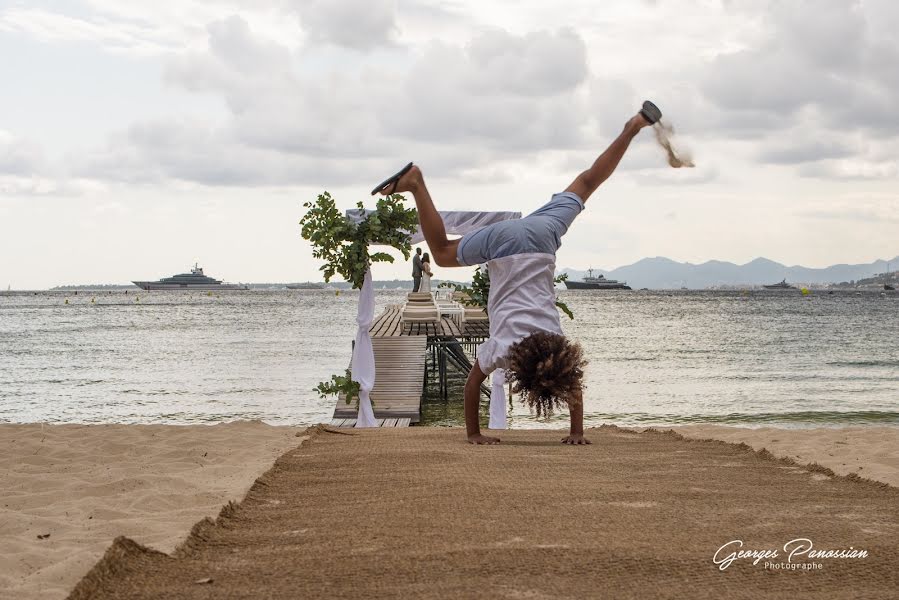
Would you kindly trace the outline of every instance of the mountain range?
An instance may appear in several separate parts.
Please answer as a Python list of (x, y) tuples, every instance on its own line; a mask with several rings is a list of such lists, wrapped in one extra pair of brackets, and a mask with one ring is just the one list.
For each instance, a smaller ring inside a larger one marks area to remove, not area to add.
[[(682, 287), (697, 289), (720, 287), (757, 286), (779, 282), (785, 278), (788, 283), (813, 285), (834, 284), (858, 280), (894, 269), (899, 269), (899, 256), (889, 260), (879, 260), (866, 264), (838, 264), (823, 268), (811, 268), (800, 266), (787, 266), (765, 258), (758, 258), (743, 265), (713, 260), (698, 264), (679, 262), (663, 257), (645, 258), (635, 263), (610, 270), (593, 269), (594, 276), (601, 274), (607, 278), (625, 281), (633, 288), (668, 289), (678, 289)], [(558, 270), (559, 273), (568, 273), (571, 280), (581, 280), (587, 271), (567, 268)]]

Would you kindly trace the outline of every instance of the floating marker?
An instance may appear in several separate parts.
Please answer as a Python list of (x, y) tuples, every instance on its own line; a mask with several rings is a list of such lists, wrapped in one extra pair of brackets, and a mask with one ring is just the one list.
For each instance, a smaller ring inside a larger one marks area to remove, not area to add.
[(64, 304), (68, 305), (69, 303), (68, 297), (67, 299), (66, 297)]
[(803, 296), (807, 296), (811, 293), (809, 289), (804, 287), (801, 290), (801, 292)]

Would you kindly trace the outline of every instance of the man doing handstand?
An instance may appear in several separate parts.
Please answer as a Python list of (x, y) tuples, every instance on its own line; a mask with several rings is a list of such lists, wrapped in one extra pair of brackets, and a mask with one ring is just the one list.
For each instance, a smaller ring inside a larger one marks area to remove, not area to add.
[(490, 320), (490, 339), (482, 345), (464, 387), (464, 408), (468, 441), (473, 444), (496, 444), (500, 439), (481, 435), (478, 412), (481, 385), (495, 368), (505, 369), (514, 393), (521, 393), (528, 404), (539, 413), (550, 413), (554, 407), (569, 406), (571, 424), (569, 435), (562, 440), (565, 444), (589, 444), (583, 433), (582, 378), (585, 361), (579, 344), (570, 342), (562, 333), (559, 315), (555, 303), (555, 256), (563, 236), (588, 199), (616, 168), (633, 139), (641, 129), (658, 121), (662, 114), (654, 104), (645, 102), (641, 111), (627, 122), (622, 132), (588, 169), (579, 174), (563, 192), (553, 195), (549, 203), (522, 219), (499, 222), (467, 234), (460, 239), (448, 239), (443, 222), (432, 201), (419, 168), (411, 164), (376, 188), (372, 193), (389, 194), (411, 192), (416, 202), (421, 229), (437, 265), (444, 267), (471, 266), (486, 263), (491, 284), (487, 308)]

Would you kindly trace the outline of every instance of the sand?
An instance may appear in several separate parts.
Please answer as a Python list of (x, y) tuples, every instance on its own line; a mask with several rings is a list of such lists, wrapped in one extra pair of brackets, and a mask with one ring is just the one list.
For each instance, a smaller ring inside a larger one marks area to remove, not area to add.
[[(240, 500), (255, 480), (283, 454), (301, 441), (296, 435), (302, 429), (267, 426), (256, 422), (212, 426), (143, 426), (127, 425), (77, 426), (0, 425), (0, 598), (63, 598), (103, 554), (115, 537), (124, 536), (148, 547), (170, 554), (186, 537), (192, 525), (207, 516), (214, 516), (229, 500)], [(899, 487), (899, 428), (885, 427), (822, 428), (814, 429), (744, 428), (704, 425), (674, 428), (685, 436), (739, 442), (805, 463), (817, 463), (841, 475), (856, 474)], [(356, 511), (367, 509), (364, 484), (341, 475), (332, 494), (350, 493)], [(435, 450), (447, 460), (428, 463), (438, 471), (450, 466), (463, 436), (459, 433), (447, 440), (448, 448)], [(531, 456), (556, 461), (552, 431), (532, 433), (548, 445), (534, 447)], [(412, 487), (424, 494), (433, 492), (421, 470)], [(525, 509), (509, 499), (505, 502), (513, 512)], [(411, 503), (404, 510), (418, 511)]]
[(267, 470), (279, 455), (302, 442), (295, 436), (299, 429), (244, 422), (212, 426), (68, 425), (55, 426), (0, 424), (0, 598), (41, 599), (65, 598), (75, 584), (102, 555), (114, 537), (124, 535), (167, 553), (185, 538), (192, 525), (205, 516), (217, 514), (224, 503), (241, 499), (258, 476)]
[[(734, 443), (691, 440), (673, 433), (633, 432), (611, 427), (588, 431), (592, 446), (568, 447), (559, 443), (562, 431), (508, 431), (500, 446), (476, 447), (464, 443), (462, 429), (420, 427), (333, 433), (319, 428), (301, 447), (286, 454), (255, 484), (242, 503), (227, 507), (216, 521), (200, 523), (173, 557), (153, 551), (120, 537), (75, 589), (70, 599), (231, 598), (556, 598), (560, 597), (645, 598), (894, 598), (899, 582), (896, 559), (899, 548), (899, 489), (853, 476), (839, 477), (820, 467), (811, 470)], [(817, 550), (863, 549), (866, 556), (776, 558), (776, 564), (822, 565), (815, 571), (770, 570), (742, 558), (722, 571), (714, 562), (715, 554), (733, 540), (744, 540), (749, 549), (774, 551), (798, 537), (810, 538)]]
[(880, 481), (899, 488), (899, 427), (861, 427), (790, 429), (770, 427), (751, 428), (710, 425), (691, 425), (671, 428), (681, 434), (696, 439), (711, 438), (736, 443), (745, 443), (757, 450), (765, 449), (777, 456), (790, 458), (801, 464), (815, 463), (828, 468), (840, 475), (854, 474)]
[(672, 125), (664, 120), (661, 120), (654, 125), (653, 128), (657, 142), (665, 151), (669, 165), (673, 168), (689, 168), (696, 167), (689, 152), (682, 148), (678, 148), (674, 142), (675, 131)]

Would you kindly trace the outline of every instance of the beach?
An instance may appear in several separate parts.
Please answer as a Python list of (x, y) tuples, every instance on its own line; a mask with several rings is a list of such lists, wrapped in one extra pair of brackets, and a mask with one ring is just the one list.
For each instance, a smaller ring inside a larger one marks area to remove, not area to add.
[(756, 450), (766, 449), (776, 456), (789, 458), (800, 464), (814, 463), (831, 470), (838, 475), (848, 475), (853, 474), (899, 487), (899, 427), (824, 427), (807, 429), (768, 427), (736, 427), (704, 424), (672, 427), (674, 431), (693, 439), (710, 438), (738, 444), (743, 442)]
[(239, 422), (212, 426), (0, 424), (0, 598), (39, 599), (65, 598), (79, 578), (100, 558), (114, 537), (123, 535), (164, 552), (171, 552), (186, 536), (192, 525), (202, 518), (217, 514), (223, 504), (241, 499), (257, 477), (267, 470), (278, 456), (302, 441), (295, 435), (304, 428), (274, 427), (257, 422)]
[[(254, 421), (208, 426), (120, 425), (62, 425), (18, 424), (0, 425), (0, 574), (0, 586), (10, 598), (64, 598), (120, 535), (155, 550), (170, 554), (188, 535), (192, 526), (205, 517), (215, 517), (228, 501), (240, 501), (255, 480), (266, 472), (280, 456), (299, 445), (302, 428), (269, 426)], [(812, 429), (746, 428), (697, 425), (675, 428), (683, 436), (695, 439), (712, 438), (769, 450), (775, 456), (793, 459), (800, 465), (815, 463), (840, 475), (852, 474), (899, 486), (899, 428), (887, 427), (816, 428)], [(578, 453), (548, 456), (558, 432), (545, 430), (528, 432), (507, 431), (506, 436), (530, 435), (546, 446), (535, 446), (533, 456), (543, 456), (555, 464), (577, 469)], [(425, 462), (411, 485), (423, 494), (435, 493), (435, 483), (426, 476), (428, 468), (437, 473), (447, 468), (442, 462)], [(367, 493), (363, 483), (347, 475), (329, 484), (332, 495)], [(431, 429), (436, 432), (457, 431), (444, 428), (415, 428), (390, 432), (365, 432), (370, 436), (421, 436)], [(452, 453), (467, 451), (460, 431), (442, 441)], [(547, 518), (553, 509), (547, 506), (536, 510), (534, 519)], [(356, 502), (361, 511), (367, 504), (361, 495)], [(416, 511), (414, 503), (405, 509)], [(341, 439), (353, 436), (332, 435)]]
[[(660, 598), (894, 598), (899, 579), (894, 560), (899, 548), (899, 488), (853, 476), (837, 476), (824, 467), (806, 467), (739, 444), (686, 438), (673, 432), (636, 432), (612, 426), (588, 429), (593, 445), (574, 447), (560, 444), (561, 430), (508, 430), (500, 446), (474, 446), (464, 443), (461, 428), (418, 427), (357, 430), (338, 430), (320, 426), (310, 430), (303, 445), (286, 453), (256, 482), (242, 502), (226, 506), (217, 517), (197, 524), (175, 555), (163, 554), (123, 536), (115, 539), (102, 558), (73, 589), (70, 600), (254, 598), (553, 598), (557, 597)], [(740, 547), (765, 557), (764, 563), (736, 555)]]

